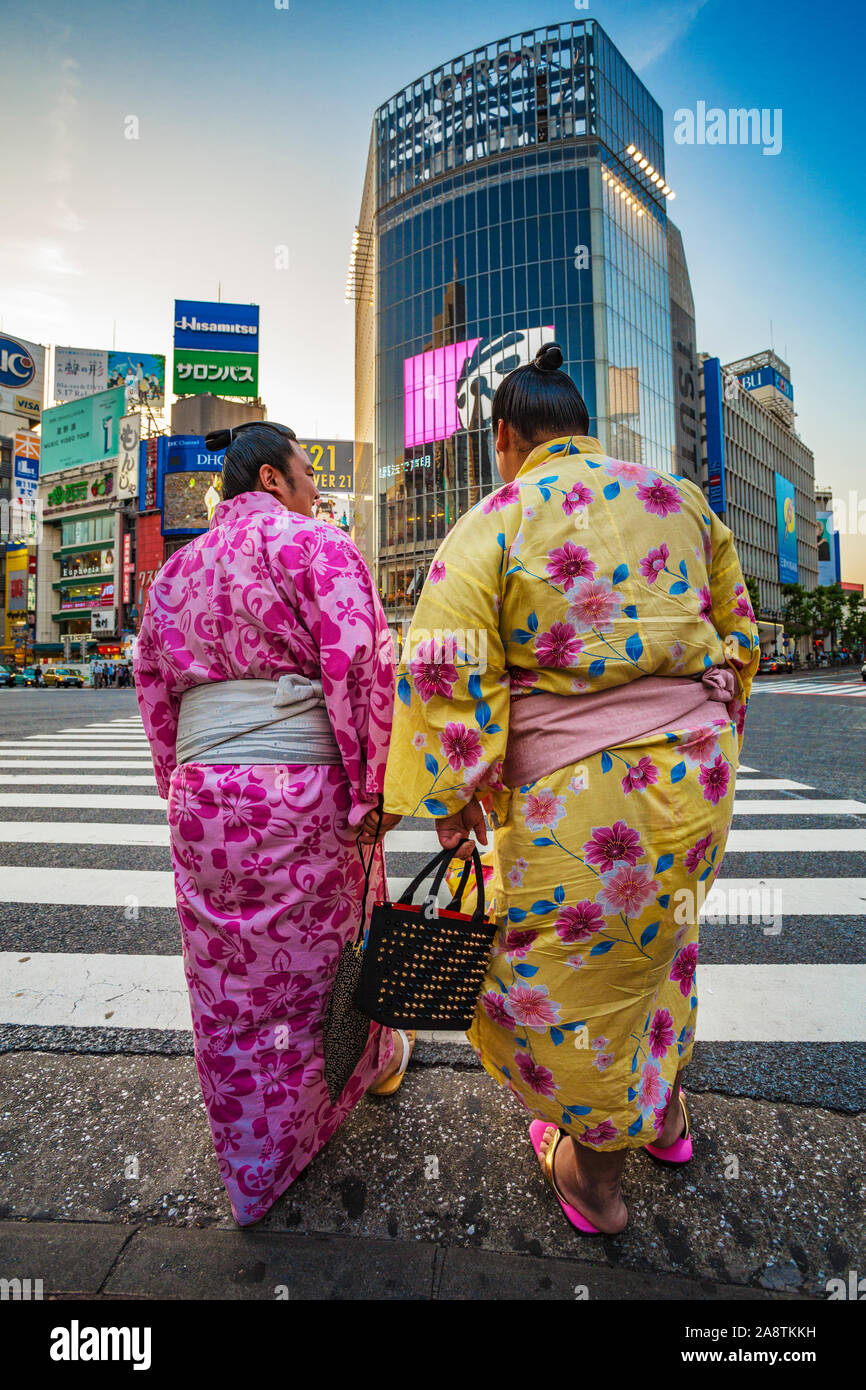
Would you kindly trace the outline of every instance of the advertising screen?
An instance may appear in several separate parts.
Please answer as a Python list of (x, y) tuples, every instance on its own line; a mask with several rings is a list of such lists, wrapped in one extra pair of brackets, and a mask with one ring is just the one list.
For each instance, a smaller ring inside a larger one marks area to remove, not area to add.
[(308, 455), (315, 469), (315, 479), (320, 494), (335, 493), (354, 493), (354, 442), (343, 440), (310, 440), (305, 442), (299, 441), (301, 447)]
[(128, 404), (131, 408), (145, 403), (161, 409), (165, 400), (165, 355), (111, 350), (94, 350), (71, 347), (58, 347), (55, 351), (54, 400), (59, 403), (81, 399), (88, 395), (119, 386), (128, 387)]
[(828, 586), (841, 581), (837, 562), (838, 548), (833, 523), (833, 515), (831, 511), (816, 511), (817, 529), (818, 577), (818, 586)]
[(494, 394), (503, 378), (516, 368), (529, 362), (544, 342), (553, 340), (556, 332), (552, 326), (517, 330), (495, 338), (476, 338), (429, 350), (404, 360), (404, 448), (408, 450), (424, 444), (450, 438), (460, 429), (472, 429), (490, 422)]
[(201, 532), (207, 529), (215, 507), (221, 499), (221, 473), (196, 470), (189, 472), (174, 472), (166, 474), (163, 485), (163, 533)]
[(797, 583), (798, 574), (795, 497), (793, 484), (776, 471), (775, 480), (778, 555), (780, 584)]
[(119, 447), (119, 423), (125, 411), (125, 388), (119, 387), (45, 410), (42, 421), (42, 442), (40, 468), (40, 477), (68, 468), (95, 462), (105, 462), (117, 456)]

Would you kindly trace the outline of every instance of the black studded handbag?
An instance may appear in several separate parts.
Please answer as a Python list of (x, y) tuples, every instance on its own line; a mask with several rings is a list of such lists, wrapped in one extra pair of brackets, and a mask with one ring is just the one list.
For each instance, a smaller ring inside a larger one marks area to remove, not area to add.
[[(476, 847), (470, 860), (466, 861), (457, 891), (445, 909), (438, 906), (437, 895), (454, 851), (447, 848), (428, 863), (413, 880), (401, 902), (376, 904), (373, 908), (356, 997), (359, 1007), (378, 1023), (391, 1027), (465, 1032), (472, 1022), (490, 956), (496, 925), (486, 919), (482, 864)], [(475, 871), (477, 898), (475, 912), (470, 916), (459, 911), (472, 867)], [(417, 890), (431, 872), (434, 876), (427, 899), (418, 906), (412, 901)]]

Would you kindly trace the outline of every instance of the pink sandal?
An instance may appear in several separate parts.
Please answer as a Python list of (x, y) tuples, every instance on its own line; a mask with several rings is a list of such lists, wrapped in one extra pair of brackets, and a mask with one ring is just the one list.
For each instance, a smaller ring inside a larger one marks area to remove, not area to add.
[(651, 1144), (646, 1146), (646, 1152), (658, 1161), (668, 1164), (679, 1165), (689, 1162), (693, 1156), (693, 1150), (690, 1129), (690, 1119), (683, 1090), (680, 1088), (678, 1095), (685, 1123), (685, 1127), (681, 1136), (670, 1146), (663, 1148)]
[[(554, 1173), (554, 1157), (560, 1141), (563, 1137), (563, 1131), (558, 1129), (556, 1136), (548, 1148), (543, 1160), (545, 1178), (551, 1187), (568, 1221), (582, 1233), (590, 1235), (602, 1234), (595, 1226), (575, 1208), (566, 1202), (557, 1188)], [(540, 1120), (534, 1120), (529, 1127), (529, 1134), (535, 1154), (540, 1156), (543, 1137), (551, 1122)]]

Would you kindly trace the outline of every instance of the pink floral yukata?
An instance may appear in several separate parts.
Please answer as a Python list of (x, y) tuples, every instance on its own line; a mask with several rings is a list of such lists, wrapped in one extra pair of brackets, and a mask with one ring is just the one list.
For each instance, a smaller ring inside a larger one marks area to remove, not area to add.
[[(159, 793), (166, 798), (186, 975), (189, 988), (196, 1061), (220, 1169), (238, 1224), (258, 1221), (324, 1145), (382, 1069), (393, 1051), (390, 1031), (373, 1024), (365, 1055), (335, 1108), (330, 1102), (323, 1075), (321, 1028), (339, 952), (358, 927), (364, 879), (353, 831), (382, 791), (392, 712), (394, 673), (392, 642), (374, 585), (357, 547), (340, 529), (290, 511), (265, 492), (252, 491), (218, 504), (208, 530), (170, 558), (151, 586), (135, 661), (138, 700), (151, 746)], [(344, 765), (176, 765), (175, 744), (181, 694), (199, 683), (250, 678), (274, 680), (288, 672), (319, 679)], [(383, 869), (380, 850), (370, 890), (382, 895)]]

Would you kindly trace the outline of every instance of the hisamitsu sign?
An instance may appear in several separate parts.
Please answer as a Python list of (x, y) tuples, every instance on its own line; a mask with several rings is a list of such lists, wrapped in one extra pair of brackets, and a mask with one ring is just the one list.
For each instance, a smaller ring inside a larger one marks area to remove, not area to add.
[(175, 300), (174, 349), (197, 349), (207, 351), (254, 353), (259, 352), (259, 306), (216, 302)]

